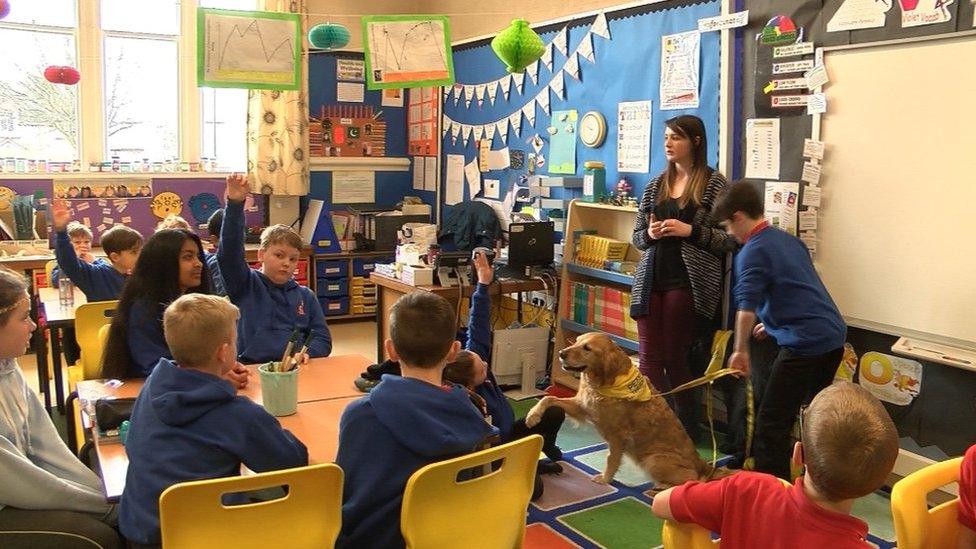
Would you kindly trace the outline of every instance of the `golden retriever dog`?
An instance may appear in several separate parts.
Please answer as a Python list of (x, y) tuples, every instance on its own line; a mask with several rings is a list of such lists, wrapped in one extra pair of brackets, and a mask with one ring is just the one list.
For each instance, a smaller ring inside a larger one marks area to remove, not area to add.
[(692, 441), (667, 403), (636, 369), (628, 356), (605, 334), (593, 332), (580, 335), (574, 344), (558, 352), (564, 370), (581, 374), (578, 393), (572, 398), (543, 397), (529, 412), (525, 424), (531, 427), (539, 422), (544, 411), (551, 406), (559, 406), (573, 419), (591, 422), (608, 445), (609, 453), (604, 471), (592, 478), (597, 483), (607, 484), (612, 481), (625, 454), (632, 458), (655, 482), (656, 490), (678, 485), (690, 480), (709, 480), (731, 474), (727, 469), (715, 469), (700, 458)]

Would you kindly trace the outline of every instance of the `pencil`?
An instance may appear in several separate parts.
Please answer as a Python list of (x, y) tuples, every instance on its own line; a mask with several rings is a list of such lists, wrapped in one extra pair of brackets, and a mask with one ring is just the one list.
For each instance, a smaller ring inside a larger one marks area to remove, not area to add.
[[(308, 351), (308, 347), (312, 338), (313, 333), (310, 329), (300, 349), (295, 356), (300, 356), (304, 354)], [(289, 364), (289, 370), (298, 366), (298, 358), (293, 358)]]
[(278, 371), (281, 372), (285, 371), (286, 361), (290, 358), (293, 348), (298, 336), (299, 332), (297, 326), (293, 331), (286, 346), (285, 350), (280, 361)]

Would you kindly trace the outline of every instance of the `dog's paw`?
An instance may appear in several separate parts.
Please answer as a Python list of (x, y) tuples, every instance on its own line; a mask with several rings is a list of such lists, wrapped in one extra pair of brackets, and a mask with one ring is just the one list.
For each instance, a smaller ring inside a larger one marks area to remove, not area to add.
[(612, 478), (605, 478), (603, 473), (595, 474), (591, 479), (594, 483), (605, 485), (609, 484), (612, 480)]
[(527, 428), (532, 428), (539, 424), (542, 418), (543, 412), (538, 404), (528, 411), (528, 413), (525, 418), (525, 423)]

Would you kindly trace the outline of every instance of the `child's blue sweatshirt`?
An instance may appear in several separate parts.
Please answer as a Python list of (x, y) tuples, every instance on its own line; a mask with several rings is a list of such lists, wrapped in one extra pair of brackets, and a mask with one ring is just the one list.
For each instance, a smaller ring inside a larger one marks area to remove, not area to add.
[(216, 253), (206, 252), (204, 253), (205, 263), (210, 273), (213, 293), (220, 296), (226, 296), (227, 292), (225, 286), (219, 267), (217, 255)]
[(241, 362), (247, 364), (279, 360), (295, 327), (306, 332), (310, 329), (314, 332), (308, 351), (310, 357), (324, 357), (330, 354), (332, 347), (331, 335), (325, 321), (324, 313), (315, 295), (307, 288), (291, 280), (282, 285), (276, 285), (258, 271), (250, 268), (245, 259), (244, 250), (244, 219), (243, 202), (227, 201), (217, 254), (219, 267), (227, 293), (233, 303), (240, 308), (240, 319), (238, 323), (238, 348)]
[[(466, 349), (477, 354), (488, 363), (491, 352), (491, 341), (492, 335), (490, 321), (490, 312), (491, 304), (488, 286), (479, 283), (472, 295), (469, 311), (468, 338)], [(511, 438), (515, 418), (514, 413), (505, 396), (499, 387), (489, 365), (486, 381), (474, 389), (480, 396), (485, 399), (488, 411), (491, 417), (492, 424), (498, 428), (503, 442), (508, 442)]]
[(752, 235), (747, 241), (735, 260), (737, 282), (734, 292), (738, 310), (755, 311), (769, 335), (773, 337), (779, 346), (787, 348), (802, 356), (820, 355), (842, 347), (846, 337), (846, 324), (815, 270), (806, 246), (797, 238), (777, 228), (767, 227)]
[(60, 269), (85, 295), (89, 302), (117, 300), (123, 286), (128, 277), (117, 271), (109, 261), (101, 262), (97, 261), (91, 264), (86, 263), (78, 258), (73, 247), (67, 231), (61, 231), (57, 233), (55, 248), (56, 258)]
[(203, 372), (180, 368), (169, 360), (162, 359), (144, 385), (134, 405), (126, 446), (129, 464), (119, 511), (119, 528), (128, 540), (142, 544), (160, 544), (158, 500), (162, 492), (171, 485), (186, 481), (238, 476), (242, 463), (254, 472), (260, 472), (304, 466), (309, 462), (306, 447), (261, 407), (245, 397), (237, 396), (230, 382)]
[(127, 320), (127, 343), (130, 355), (130, 369), (127, 373), (127, 378), (145, 378), (149, 376), (162, 358), (171, 359), (172, 355), (165, 340), (162, 319), (166, 305), (156, 307), (146, 299), (137, 299), (131, 306)]
[(349, 405), (340, 419), (339, 441), (336, 462), (345, 472), (342, 529), (336, 546), (340, 548), (390, 548), (405, 547), (400, 531), (400, 510), (406, 482), (415, 471), (428, 464), (471, 452), (494, 431), (471, 401), (466, 390), (459, 386), (439, 387), (420, 380), (384, 374), (381, 382), (369, 394)]
[[(61, 273), (60, 267), (56, 266), (51, 270), (51, 287), (56, 288), (58, 287), (58, 284)], [(92, 264), (111, 264), (104, 258), (100, 257), (96, 257)]]

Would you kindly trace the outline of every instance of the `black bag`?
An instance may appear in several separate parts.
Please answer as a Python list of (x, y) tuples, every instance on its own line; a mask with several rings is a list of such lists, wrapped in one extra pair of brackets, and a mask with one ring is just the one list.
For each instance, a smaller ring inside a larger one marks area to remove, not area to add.
[(102, 432), (118, 429), (122, 422), (130, 419), (136, 398), (119, 398), (117, 399), (101, 399), (96, 401), (95, 406), (96, 423)]

